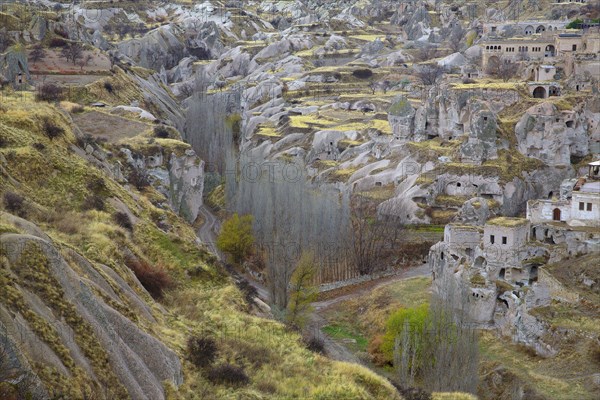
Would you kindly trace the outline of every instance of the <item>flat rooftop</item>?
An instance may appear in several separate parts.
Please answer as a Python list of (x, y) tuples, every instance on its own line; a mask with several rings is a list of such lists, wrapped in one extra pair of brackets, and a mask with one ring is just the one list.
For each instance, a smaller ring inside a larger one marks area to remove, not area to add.
[(529, 223), (529, 220), (525, 218), (509, 217), (498, 217), (487, 221), (486, 225), (496, 226), (511, 227), (517, 227), (525, 225)]
[(597, 182), (588, 182), (583, 185), (580, 189), (580, 192), (593, 193), (600, 193), (600, 181), (595, 181)]

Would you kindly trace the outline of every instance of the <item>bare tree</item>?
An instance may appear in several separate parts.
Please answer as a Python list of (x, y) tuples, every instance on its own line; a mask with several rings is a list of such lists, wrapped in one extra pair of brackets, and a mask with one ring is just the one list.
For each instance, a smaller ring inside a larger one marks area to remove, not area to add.
[(184, 99), (191, 97), (194, 93), (194, 85), (189, 82), (185, 82), (187, 83), (183, 83), (180, 85), (178, 87), (179, 96)]
[(93, 56), (90, 54), (89, 54), (84, 58), (80, 59), (77, 64), (78, 64), (81, 70), (81, 71), (93, 60)]
[(350, 253), (355, 267), (360, 274), (365, 275), (370, 274), (379, 268), (383, 267), (383, 263), (387, 261), (390, 250), (397, 249), (400, 243), (402, 226), (390, 216), (380, 219), (377, 218), (376, 204), (364, 196), (359, 194), (354, 197), (352, 204), (351, 229), (349, 233), (350, 241)]
[(31, 59), (35, 65), (38, 61), (39, 61), (43, 60), (46, 56), (46, 52), (44, 48), (41, 44), (37, 44), (33, 49), (30, 54)]
[(400, 335), (395, 339), (394, 354), (394, 364), (401, 381), (410, 386), (419, 378), (426, 389), (432, 392), (465, 392), (476, 393), (478, 380), (478, 352), (477, 333), (470, 325), (462, 311), (462, 304), (457, 303), (466, 298), (465, 288), (453, 290), (455, 284), (453, 280), (447, 289), (453, 296), (446, 298), (434, 298), (430, 306), (426, 320), (422, 325), (412, 326), (406, 321)]
[(317, 191), (306, 175), (305, 166), (301, 163), (265, 159), (260, 153), (250, 152), (239, 154), (230, 153), (227, 164), (226, 189), (226, 196), (229, 207), (239, 213), (253, 215), (255, 219), (255, 234), (258, 250), (265, 262), (267, 282), (272, 298), (273, 308), (282, 311), (287, 308), (290, 297), (290, 281), (301, 254), (305, 252), (312, 252), (315, 256), (316, 274), (342, 266), (343, 244), (349, 224), (349, 194), (332, 185), (320, 184)]
[(470, 323), (464, 311), (464, 302), (469, 296), (468, 286), (453, 280), (448, 282), (446, 289), (453, 294), (444, 298), (434, 297), (430, 306), (427, 328), (427, 336), (423, 356), (425, 362), (423, 368), (423, 380), (427, 389), (433, 392), (463, 392), (476, 393), (478, 382), (478, 346), (477, 333)]
[(456, 24), (452, 29), (448, 39), (448, 45), (451, 50), (455, 53), (461, 51), (464, 45), (463, 39), (464, 39), (466, 32), (460, 24)]
[(415, 73), (424, 85), (429, 86), (433, 85), (443, 76), (445, 72), (445, 68), (435, 63), (427, 63), (429, 64), (420, 65)]
[(437, 52), (437, 48), (435, 46), (428, 44), (426, 44), (418, 49), (415, 55), (415, 56), (418, 61), (422, 61), (422, 62), (430, 60), (436, 57)]
[(499, 61), (488, 62), (488, 65), (486, 71), (487, 74), (494, 76), (506, 82), (517, 75), (518, 69), (518, 65), (509, 59), (503, 57), (497, 60)]
[(374, 95), (376, 91), (379, 86), (378, 82), (371, 80), (368, 86), (371, 91), (372, 95)]
[(61, 56), (67, 60), (67, 61), (71, 61), (75, 66), (78, 62), (83, 56), (83, 46), (77, 42), (73, 42), (65, 46), (61, 51)]
[(391, 88), (392, 84), (389, 80), (384, 80), (381, 86), (384, 94), (386, 94), (389, 89)]

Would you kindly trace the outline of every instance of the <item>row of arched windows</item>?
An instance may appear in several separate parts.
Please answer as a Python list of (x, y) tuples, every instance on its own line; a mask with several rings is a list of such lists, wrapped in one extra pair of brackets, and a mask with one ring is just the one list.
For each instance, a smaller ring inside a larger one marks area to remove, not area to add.
[[(488, 45), (487, 47), (486, 45), (486, 50), (491, 51), (501, 51), (503, 47), (499, 45), (495, 46), (497, 45), (492, 46)], [(518, 52), (529, 52), (529, 46), (518, 46)], [(536, 46), (531, 48), (531, 52), (541, 52), (543, 48), (539, 47)], [(508, 52), (515, 52), (515, 47), (505, 47), (505, 51)]]

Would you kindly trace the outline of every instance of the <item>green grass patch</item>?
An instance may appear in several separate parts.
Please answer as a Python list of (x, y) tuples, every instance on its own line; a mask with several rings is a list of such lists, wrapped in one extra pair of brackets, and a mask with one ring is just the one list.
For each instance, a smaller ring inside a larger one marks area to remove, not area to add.
[(359, 334), (353, 332), (352, 328), (341, 325), (333, 324), (335, 325), (329, 325), (324, 327), (323, 330), (327, 335), (336, 340), (343, 341), (347, 347), (354, 348), (359, 351), (366, 351), (368, 343), (367, 338)]

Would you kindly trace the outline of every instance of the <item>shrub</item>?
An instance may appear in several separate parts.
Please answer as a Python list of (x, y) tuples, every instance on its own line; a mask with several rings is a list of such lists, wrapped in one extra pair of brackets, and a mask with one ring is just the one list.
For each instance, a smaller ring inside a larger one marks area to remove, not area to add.
[(105, 203), (104, 198), (100, 196), (95, 194), (91, 194), (85, 198), (82, 205), (82, 209), (85, 210), (93, 210), (104, 211), (105, 209)]
[(43, 83), (38, 89), (36, 96), (36, 101), (56, 102), (62, 100), (63, 96), (63, 91), (62, 87), (52, 83)]
[(91, 192), (95, 194), (99, 194), (105, 191), (106, 189), (106, 185), (104, 179), (101, 177), (97, 176), (92, 178), (91, 178), (89, 182), (86, 184), (86, 188)]
[(167, 271), (162, 267), (152, 267), (146, 262), (130, 256), (125, 262), (128, 268), (132, 270), (142, 285), (154, 299), (162, 299), (165, 290), (174, 286), (171, 278)]
[(150, 185), (150, 182), (148, 177), (146, 173), (140, 169), (136, 168), (134, 168), (130, 174), (128, 179), (131, 184), (141, 191), (142, 190)]
[(400, 385), (393, 381), (392, 384), (398, 391), (402, 395), (405, 400), (432, 400), (432, 394), (420, 388), (414, 387), (404, 387)]
[(323, 339), (319, 337), (315, 336), (310, 336), (312, 337), (304, 338), (304, 341), (305, 345), (310, 351), (321, 354), (325, 354), (325, 344)]
[(45, 135), (47, 137), (51, 140), (52, 140), (59, 137), (64, 135), (65, 131), (63, 128), (57, 125), (49, 118), (44, 118), (42, 122), (42, 131)]
[(210, 366), (214, 361), (216, 357), (218, 349), (215, 340), (211, 338), (205, 337), (192, 336), (188, 339), (187, 346), (187, 357), (197, 368), (204, 368)]
[(85, 134), (82, 136), (77, 135), (76, 140), (77, 146), (81, 148), (81, 149), (85, 149), (85, 148), (88, 144), (92, 146), (96, 146), (96, 141), (95, 137), (89, 134)]
[(76, 105), (71, 108), (71, 112), (75, 114), (83, 113), (85, 110), (84, 106), (77, 104), (79, 105)]
[(54, 37), (56, 38), (52, 38), (49, 43), (49, 47), (57, 48), (61, 47), (65, 47), (67, 45), (67, 41), (65, 39), (58, 37)]
[(77, 215), (70, 212), (57, 215), (59, 219), (54, 221), (54, 225), (58, 231), (62, 232), (69, 235), (74, 235), (80, 232), (81, 222)]
[(22, 217), (26, 214), (24, 206), (25, 204), (25, 199), (18, 194), (13, 192), (8, 191), (4, 193), (3, 200), (4, 207), (10, 212), (14, 214), (18, 215)]
[(106, 91), (111, 94), (114, 92), (114, 86), (109, 82), (104, 82), (104, 85), (103, 85)]
[(159, 138), (169, 138), (170, 134), (170, 133), (167, 127), (165, 126), (156, 126), (154, 129), (154, 137)]
[(367, 350), (371, 357), (371, 361), (378, 366), (382, 366), (386, 365), (389, 361), (384, 354), (381, 349), (383, 341), (383, 335), (376, 335), (369, 341)]
[(226, 220), (222, 225), (221, 231), (217, 239), (217, 247), (222, 251), (229, 254), (233, 262), (239, 265), (250, 253), (254, 243), (254, 239), (252, 227), (253, 219), (252, 215), (245, 215), (240, 217), (236, 212), (232, 217)]
[(117, 213), (113, 214), (113, 218), (114, 222), (118, 224), (120, 226), (130, 231), (133, 231), (133, 225), (130, 218), (128, 214), (124, 212), (115, 212)]
[(600, 343), (596, 342), (591, 342), (590, 344), (589, 353), (591, 358), (596, 364), (600, 366)]
[(45, 150), (46, 146), (42, 143), (36, 142), (37, 143), (33, 143), (32, 146), (33, 148), (39, 151), (41, 151)]
[[(394, 346), (395, 339), (401, 334), (404, 329), (406, 323), (409, 327), (411, 338), (421, 338), (426, 324), (429, 312), (428, 304), (424, 304), (414, 308), (402, 308), (391, 314), (386, 323), (386, 331), (383, 337), (380, 349), (388, 362), (392, 362), (393, 358)], [(416, 351), (419, 355), (422, 350), (422, 342), (418, 342)]]
[(373, 74), (372, 70), (371, 70), (367, 68), (363, 69), (358, 69), (352, 72), (353, 76), (359, 79), (368, 79), (372, 77), (374, 75)]
[(274, 382), (268, 381), (263, 381), (256, 383), (256, 388), (261, 392), (269, 394), (275, 394), (277, 391), (277, 386)]
[(235, 281), (236, 285), (240, 291), (241, 291), (245, 298), (247, 303), (251, 305), (254, 300), (254, 298), (258, 297), (258, 293), (256, 288), (249, 283), (247, 279), (241, 278), (240, 280), (236, 279)]
[(235, 386), (240, 386), (248, 384), (250, 380), (242, 368), (229, 364), (223, 364), (218, 366), (211, 369), (208, 374), (208, 378), (212, 383), (219, 384), (225, 384)]

